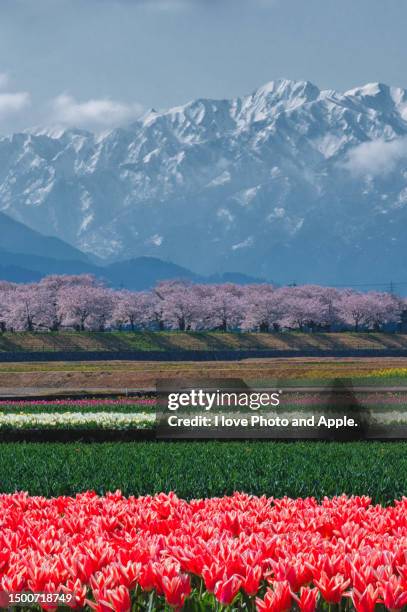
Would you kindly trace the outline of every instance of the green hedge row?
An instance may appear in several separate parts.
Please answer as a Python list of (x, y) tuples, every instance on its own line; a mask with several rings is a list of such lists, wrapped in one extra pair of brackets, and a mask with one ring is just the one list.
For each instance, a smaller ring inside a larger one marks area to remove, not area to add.
[(319, 498), (344, 493), (371, 496), (375, 502), (386, 503), (407, 494), (407, 443), (387, 443), (367, 442), (345, 443), (301, 442), (292, 443), (270, 442), (149, 442), (86, 444), (30, 443), (4, 443), (0, 445), (0, 492), (25, 490), (32, 494), (48, 496), (70, 494), (93, 488), (100, 494), (120, 488), (125, 494), (140, 495), (172, 490), (184, 498), (219, 496), (238, 490), (254, 494), (281, 497), (285, 495), (294, 497), (315, 496)]

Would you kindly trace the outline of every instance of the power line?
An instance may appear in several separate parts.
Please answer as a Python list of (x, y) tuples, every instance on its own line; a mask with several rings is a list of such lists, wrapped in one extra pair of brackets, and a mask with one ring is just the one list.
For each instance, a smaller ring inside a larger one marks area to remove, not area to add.
[(362, 283), (358, 283), (336, 284), (324, 283), (325, 286), (336, 287), (387, 287), (390, 293), (394, 292), (394, 291), (397, 286), (406, 286), (407, 282), (399, 282), (389, 281), (391, 282), (375, 283), (368, 283), (370, 282)]
[(279, 285), (293, 287), (305, 284), (315, 284), (327, 287), (338, 288), (368, 287), (386, 287), (389, 293), (394, 293), (397, 287), (402, 286), (407, 286), (407, 281), (398, 281), (400, 282), (391, 281), (376, 283), (367, 282), (361, 283), (348, 283), (340, 284), (325, 282), (322, 283), (318, 282), (298, 282), (292, 281), (289, 283), (282, 283), (274, 281), (270, 281), (273, 283)]

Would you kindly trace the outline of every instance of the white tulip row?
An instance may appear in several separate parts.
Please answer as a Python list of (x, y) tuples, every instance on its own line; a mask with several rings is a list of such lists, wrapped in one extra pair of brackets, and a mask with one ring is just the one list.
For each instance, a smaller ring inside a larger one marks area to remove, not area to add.
[(94, 412), (90, 413), (73, 412), (61, 413), (47, 413), (18, 414), (4, 414), (0, 415), (0, 429), (7, 428), (65, 428), (95, 425), (95, 427), (116, 429), (133, 428), (140, 428), (147, 427), (154, 423), (156, 415), (143, 412), (139, 413)]

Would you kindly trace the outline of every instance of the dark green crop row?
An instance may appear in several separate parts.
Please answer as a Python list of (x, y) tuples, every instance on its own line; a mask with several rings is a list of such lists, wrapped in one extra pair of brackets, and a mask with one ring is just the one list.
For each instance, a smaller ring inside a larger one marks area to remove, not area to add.
[(149, 442), (86, 444), (30, 443), (4, 443), (0, 445), (0, 492), (10, 492), (25, 490), (32, 494), (48, 496), (71, 494), (93, 488), (100, 494), (120, 488), (126, 494), (141, 495), (173, 490), (183, 498), (219, 496), (237, 491), (279, 497), (286, 495), (294, 497), (334, 495), (343, 494), (370, 495), (375, 502), (386, 503), (407, 494), (407, 443), (354, 442), (350, 443), (294, 442), (242, 442)]

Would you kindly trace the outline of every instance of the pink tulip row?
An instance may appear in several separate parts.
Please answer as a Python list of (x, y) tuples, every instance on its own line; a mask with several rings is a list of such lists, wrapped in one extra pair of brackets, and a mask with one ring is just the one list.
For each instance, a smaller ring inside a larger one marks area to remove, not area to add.
[(149, 406), (156, 406), (156, 398), (140, 397), (122, 397), (117, 399), (105, 398), (69, 399), (58, 399), (52, 400), (48, 399), (38, 400), (0, 400), (0, 410), (2, 407), (23, 408), (37, 407), (50, 408), (57, 406), (65, 407), (75, 409), (85, 406), (93, 406), (97, 408), (99, 406), (117, 406), (126, 405)]

